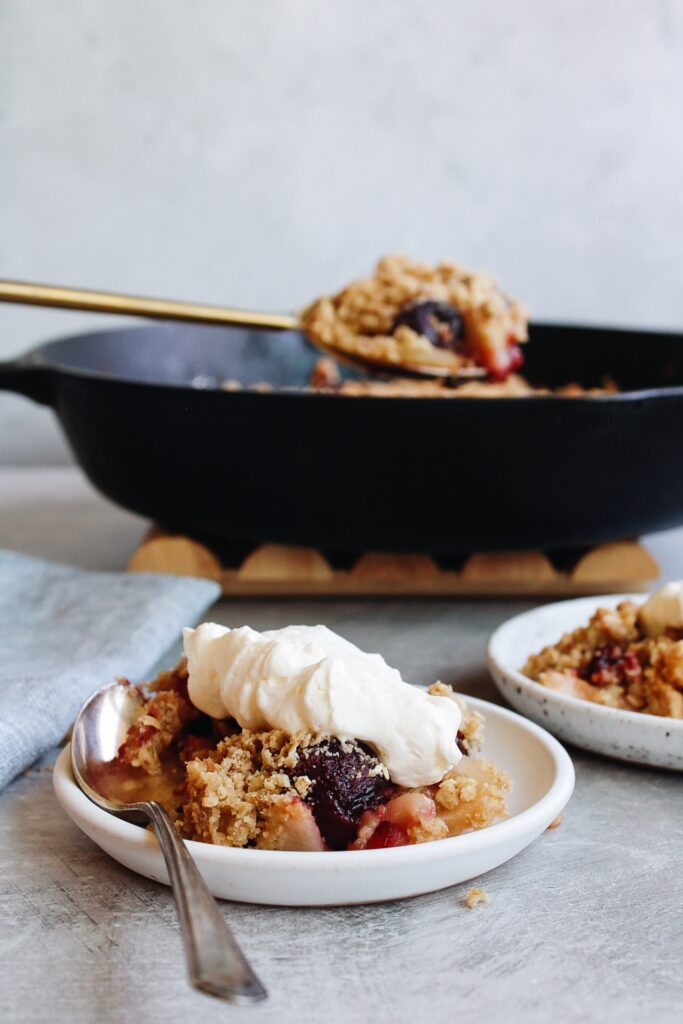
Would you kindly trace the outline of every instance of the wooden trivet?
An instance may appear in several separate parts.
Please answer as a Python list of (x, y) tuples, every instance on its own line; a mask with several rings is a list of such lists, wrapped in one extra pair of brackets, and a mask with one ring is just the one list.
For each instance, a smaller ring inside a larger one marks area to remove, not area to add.
[(237, 597), (300, 596), (357, 597), (376, 596), (575, 596), (613, 592), (646, 591), (659, 576), (659, 566), (650, 553), (637, 541), (627, 540), (603, 544), (583, 552), (568, 560), (565, 556), (560, 567), (541, 551), (505, 553), (485, 553), (469, 555), (458, 569), (444, 568), (432, 555), (364, 553), (347, 569), (334, 568), (330, 561), (316, 549), (269, 544), (260, 545), (234, 566), (225, 566), (208, 547), (192, 539), (153, 528), (130, 559), (128, 571), (158, 572), (209, 578), (220, 582), (224, 595)]

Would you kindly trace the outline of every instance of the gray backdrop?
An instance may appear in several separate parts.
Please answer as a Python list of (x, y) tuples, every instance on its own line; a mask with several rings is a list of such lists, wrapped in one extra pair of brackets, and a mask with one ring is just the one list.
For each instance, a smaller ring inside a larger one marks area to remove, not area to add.
[[(427, 259), (449, 257), (492, 271), (540, 317), (683, 328), (683, 2), (679, 0), (563, 0), (477, 0), (152, 0), (0, 0), (0, 275), (288, 310), (368, 269), (379, 253), (401, 251)], [(0, 396), (0, 462), (46, 462), (69, 458), (50, 414), (16, 397)], [(0, 306), (0, 357), (16, 354), (37, 340), (91, 325), (92, 316)]]

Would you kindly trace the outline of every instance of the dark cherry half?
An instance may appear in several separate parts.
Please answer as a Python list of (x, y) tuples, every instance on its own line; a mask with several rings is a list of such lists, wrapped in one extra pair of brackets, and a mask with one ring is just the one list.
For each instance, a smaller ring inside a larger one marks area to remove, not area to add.
[(500, 382), (505, 381), (509, 375), (519, 369), (524, 361), (522, 351), (512, 333), (503, 348), (492, 348), (474, 344), (466, 337), (463, 317), (459, 310), (451, 304), (434, 300), (418, 300), (403, 307), (394, 320), (392, 331), (403, 324), (429, 340), (436, 347), (471, 356), (474, 362), (486, 370), (491, 381)]
[(447, 303), (431, 300), (420, 300), (409, 304), (398, 312), (391, 331), (400, 326), (406, 326), (428, 339), (434, 347), (459, 351), (463, 348), (463, 319), (457, 308)]
[(345, 849), (356, 837), (358, 820), (363, 811), (372, 809), (391, 798), (395, 787), (377, 769), (380, 763), (371, 752), (358, 743), (341, 742), (336, 739), (328, 739), (317, 745), (300, 750), (294, 776), (298, 777), (307, 776), (313, 784), (304, 798), (311, 808), (319, 829), (328, 846), (334, 849)]

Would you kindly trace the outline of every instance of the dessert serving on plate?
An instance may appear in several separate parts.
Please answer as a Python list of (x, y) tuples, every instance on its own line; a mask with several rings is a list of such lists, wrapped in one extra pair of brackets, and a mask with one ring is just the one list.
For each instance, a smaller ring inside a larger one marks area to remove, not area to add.
[(184, 837), (223, 846), (295, 851), (364, 850), (421, 843), (481, 829), (506, 816), (505, 797), (510, 788), (509, 776), (478, 755), (484, 724), (482, 714), (469, 711), (450, 687), (437, 683), (427, 692), (409, 684), (377, 654), (367, 654), (323, 626), (294, 626), (261, 634), (247, 627), (231, 629), (207, 623), (184, 632), (185, 659), (172, 671), (161, 674), (145, 694), (140, 688), (130, 688), (140, 712), (107, 771), (120, 787), (122, 776), (132, 799), (154, 798), (164, 804)]
[(566, 633), (556, 642), (529, 656), (522, 671), (528, 677), (557, 692), (613, 708), (683, 719), (683, 582), (674, 582), (664, 586), (640, 606), (632, 600), (624, 600), (614, 608), (599, 606), (586, 624)]

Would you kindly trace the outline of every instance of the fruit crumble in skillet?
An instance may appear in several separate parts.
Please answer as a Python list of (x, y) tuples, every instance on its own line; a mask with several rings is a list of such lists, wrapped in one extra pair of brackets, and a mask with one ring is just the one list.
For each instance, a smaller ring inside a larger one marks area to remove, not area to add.
[[(146, 689), (130, 688), (140, 710), (108, 771), (124, 775), (132, 796), (158, 798), (172, 815), (183, 837), (224, 846), (297, 851), (362, 850), (421, 843), (482, 828), (505, 816), (505, 797), (510, 788), (509, 777), (478, 755), (483, 735), (483, 716), (467, 710), (449, 686), (437, 682), (427, 693), (407, 683), (377, 655), (367, 655), (323, 627), (290, 627), (261, 634), (247, 628), (232, 630), (206, 623), (185, 635), (186, 656), (172, 672), (163, 673)], [(400, 726), (412, 725), (410, 735), (396, 735)], [(365, 738), (348, 735), (357, 728)]]
[(621, 602), (615, 609), (598, 608), (587, 624), (566, 634), (556, 643), (529, 657), (522, 671), (532, 679), (553, 690), (609, 707), (655, 715), (683, 719), (683, 582), (668, 583), (640, 606), (629, 600)]
[[(522, 304), (506, 295), (490, 275), (469, 270), (448, 261), (432, 267), (399, 255), (382, 257), (371, 276), (352, 283), (335, 295), (318, 299), (301, 313), (301, 328), (313, 343), (384, 366), (384, 374), (360, 379), (343, 379), (338, 362), (329, 356), (318, 358), (309, 377), (308, 388), (319, 393), (358, 397), (453, 398), (483, 397), (502, 398), (554, 395), (568, 397), (611, 394), (619, 390), (613, 380), (605, 376), (599, 387), (586, 388), (574, 381), (552, 389), (531, 384), (519, 371), (524, 361), (522, 345), (528, 340), (527, 312)], [(407, 370), (430, 368), (430, 376), (391, 376), (390, 365)], [(227, 391), (243, 390), (239, 381), (227, 378), (220, 386)], [(253, 391), (273, 391), (273, 385), (263, 382), (248, 386)], [(469, 381), (466, 371), (479, 370)]]
[[(599, 387), (587, 388), (577, 383), (569, 383), (553, 389), (532, 385), (522, 374), (512, 373), (504, 380), (473, 380), (453, 386), (447, 378), (422, 379), (401, 377), (385, 379), (370, 378), (364, 379), (343, 379), (337, 362), (328, 356), (317, 359), (309, 380), (309, 386), (312, 390), (332, 394), (357, 397), (369, 396), (381, 398), (514, 398), (546, 396), (574, 397), (600, 396), (619, 392), (616, 384), (610, 377), (604, 377)], [(234, 388), (234, 381), (224, 385), (228, 391)]]

